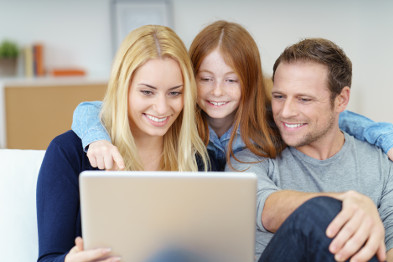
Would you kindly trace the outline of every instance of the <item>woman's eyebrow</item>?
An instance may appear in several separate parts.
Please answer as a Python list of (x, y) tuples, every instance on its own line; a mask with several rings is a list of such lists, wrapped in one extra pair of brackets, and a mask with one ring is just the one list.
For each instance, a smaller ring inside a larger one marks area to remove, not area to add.
[(142, 83), (137, 84), (140, 86), (145, 86), (149, 88), (157, 90), (156, 89), (158, 88), (156, 87), (148, 84)]
[(171, 88), (168, 89), (171, 90), (183, 87), (183, 84), (179, 85), (178, 85)]
[[(138, 85), (142, 85), (152, 89), (157, 90), (158, 88), (149, 84), (141, 83)], [(183, 84), (178, 85), (170, 88), (168, 89), (171, 90), (183, 87)]]

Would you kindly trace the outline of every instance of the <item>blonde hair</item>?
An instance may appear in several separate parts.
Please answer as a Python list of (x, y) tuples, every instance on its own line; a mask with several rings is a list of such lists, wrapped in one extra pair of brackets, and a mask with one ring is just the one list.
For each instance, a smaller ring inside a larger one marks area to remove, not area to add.
[(114, 145), (117, 146), (125, 162), (125, 170), (143, 170), (143, 168), (129, 123), (128, 112), (128, 92), (134, 73), (149, 60), (158, 58), (162, 59), (167, 57), (177, 61), (182, 73), (184, 89), (183, 93), (184, 105), (182, 112), (172, 125), (164, 136), (163, 154), (161, 161), (161, 170), (176, 171), (198, 171), (196, 156), (200, 157), (206, 171), (209, 164), (206, 147), (199, 136), (195, 120), (196, 102), (197, 91), (191, 63), (184, 44), (174, 31), (167, 27), (155, 25), (147, 25), (138, 28), (133, 31), (124, 39), (115, 56), (110, 77), (101, 112), (101, 120), (108, 131)]

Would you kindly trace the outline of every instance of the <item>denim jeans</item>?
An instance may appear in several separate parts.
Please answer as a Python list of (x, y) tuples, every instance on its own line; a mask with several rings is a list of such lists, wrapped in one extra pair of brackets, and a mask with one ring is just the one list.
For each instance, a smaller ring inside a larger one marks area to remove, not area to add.
[[(307, 261), (318, 262), (335, 261), (333, 254), (329, 252), (328, 248), (332, 240), (326, 236), (325, 232), (327, 227), (333, 219), (340, 211), (342, 207), (341, 201), (327, 197), (316, 197), (306, 202), (293, 212), (277, 231), (260, 257), (259, 262), (263, 262), (278, 261), (283, 262), (287, 261), (294, 262), (298, 261), (307, 262)], [(379, 261), (375, 256), (369, 261)]]

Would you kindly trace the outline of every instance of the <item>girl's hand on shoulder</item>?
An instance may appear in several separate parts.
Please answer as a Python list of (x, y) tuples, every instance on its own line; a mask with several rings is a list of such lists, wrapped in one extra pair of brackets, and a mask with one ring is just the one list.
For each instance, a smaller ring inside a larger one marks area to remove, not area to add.
[(90, 144), (87, 152), (87, 157), (89, 158), (90, 164), (94, 167), (98, 167), (99, 169), (112, 170), (123, 170), (125, 166), (124, 161), (118, 150), (116, 146), (105, 140), (100, 140), (94, 142)]
[(393, 146), (388, 152), (387, 154), (390, 160), (393, 161)]
[(106, 248), (100, 248), (88, 250), (84, 250), (83, 245), (83, 240), (80, 236), (75, 239), (75, 245), (69, 252), (66, 256), (65, 258), (65, 262), (86, 262), (90, 261), (111, 262), (115, 262), (120, 261), (119, 257), (109, 257), (110, 249)]

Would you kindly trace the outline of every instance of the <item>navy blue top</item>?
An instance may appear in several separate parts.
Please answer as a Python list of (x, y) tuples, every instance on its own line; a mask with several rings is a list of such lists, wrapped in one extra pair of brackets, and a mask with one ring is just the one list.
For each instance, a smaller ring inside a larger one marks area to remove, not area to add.
[[(87, 156), (82, 147), (81, 139), (72, 131), (68, 131), (53, 139), (46, 151), (38, 176), (36, 197), (37, 205), (37, 216), (39, 243), (39, 256), (37, 261), (64, 261), (65, 256), (74, 245), (74, 241), (77, 236), (81, 236), (81, 221), (79, 191), (79, 175), (82, 171), (89, 170), (98, 170), (91, 166)], [(198, 164), (199, 170), (203, 170), (202, 165)], [(210, 170), (218, 170), (215, 166)], [(214, 161), (211, 161), (213, 165)]]
[(85, 170), (91, 170), (96, 169), (91, 166), (87, 157), (83, 150), (81, 141), (77, 135), (72, 131), (67, 132), (54, 138), (48, 147), (41, 166), (38, 177), (36, 197), (37, 205), (37, 214), (39, 245), (39, 257), (37, 261), (64, 261), (64, 257), (74, 245), (74, 241), (77, 236), (81, 236), (81, 227), (79, 193), (79, 183), (78, 178), (80, 173)]

